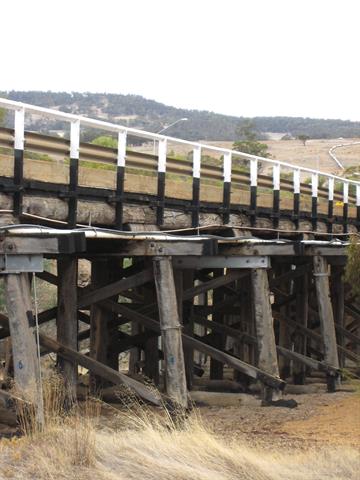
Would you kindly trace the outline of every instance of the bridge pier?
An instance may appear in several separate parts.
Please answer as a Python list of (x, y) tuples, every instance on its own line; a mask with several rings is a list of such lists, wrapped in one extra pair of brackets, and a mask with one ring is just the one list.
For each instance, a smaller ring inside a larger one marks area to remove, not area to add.
[[(286, 358), (296, 383), (306, 383), (311, 372), (320, 371), (326, 374), (330, 391), (334, 389), (339, 375), (338, 351), (343, 354), (347, 363), (358, 362), (359, 358), (349, 345), (349, 341), (360, 344), (360, 339), (342, 323), (334, 323), (334, 312), (339, 315), (343, 313), (341, 298), (334, 300), (334, 289), (329, 288), (329, 263), (332, 269), (333, 283), (341, 278), (341, 268), (345, 258), (343, 247), (320, 243), (314, 246), (305, 242), (301, 255), (295, 255), (293, 243), (249, 241), (222, 236), (219, 241), (207, 235), (179, 236), (152, 234), (116, 234), (68, 231), (36, 230), (35, 234), (23, 229), (0, 232), (0, 261), (5, 262), (6, 297), (9, 319), (0, 315), (0, 338), (6, 338), (12, 329), (15, 367), (19, 362), (19, 348), (27, 348), (26, 358), (32, 369), (26, 377), (36, 379), (36, 343), (28, 323), (31, 299), (29, 286), (23, 287), (28, 273), (14, 273), (11, 268), (17, 265), (17, 256), (49, 257), (58, 261), (58, 275), (39, 271), (38, 264), (33, 267), (41, 279), (58, 286), (58, 301), (56, 307), (39, 312), (39, 324), (57, 318), (57, 341), (41, 333), (40, 340), (44, 355), (49, 351), (57, 353), (59, 366), (67, 387), (69, 404), (76, 400), (78, 364), (87, 369), (83, 384), (89, 375), (90, 391), (102, 393), (111, 384), (122, 384), (132, 389), (140, 397), (156, 405), (160, 403), (159, 396), (142, 381), (143, 376), (149, 378), (179, 407), (188, 408), (188, 391), (203, 384), (220, 388), (234, 378), (239, 384), (236, 388), (251, 391), (251, 383), (261, 383), (263, 400), (275, 399), (290, 377), (280, 378), (279, 359)], [(84, 287), (77, 285), (77, 266), (80, 259), (88, 259), (92, 264), (91, 285)], [(291, 335), (291, 346), (276, 341), (279, 328), (283, 322)], [(142, 354), (137, 363), (138, 370), (134, 376), (129, 351), (135, 348)], [(78, 331), (78, 320), (89, 324), (90, 328)], [(344, 339), (342, 344), (336, 344), (335, 327)], [(15, 322), (21, 322), (21, 335), (14, 330)], [(27, 291), (27, 307), (19, 295)], [(356, 318), (356, 306), (346, 306), (346, 312), (353, 311)], [(15, 368), (15, 379), (20, 377), (23, 372)], [(120, 352), (124, 358), (120, 366), (117, 360)], [(159, 371), (159, 360), (163, 360), (163, 371)], [(274, 269), (275, 264), (285, 264), (281, 269)], [(19, 346), (19, 337), (28, 339)], [(340, 306), (331, 307), (340, 299)], [(136, 333), (130, 329), (136, 324)], [(218, 368), (221, 375), (213, 373)]]

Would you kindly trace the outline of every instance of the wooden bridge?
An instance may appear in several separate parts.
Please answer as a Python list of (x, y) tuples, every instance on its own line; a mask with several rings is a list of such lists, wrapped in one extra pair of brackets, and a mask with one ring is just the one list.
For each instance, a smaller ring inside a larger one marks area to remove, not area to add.
[[(143, 384), (138, 374), (146, 375), (176, 404), (187, 407), (189, 391), (200, 373), (221, 381), (224, 377), (224, 364), (234, 371), (233, 378), (245, 391), (254, 380), (262, 385), (263, 398), (268, 401), (284, 389), (286, 382), (304, 383), (312, 371), (324, 372), (330, 392), (336, 388), (341, 367), (359, 365), (359, 344), (360, 308), (343, 279), (349, 236), (357, 234), (360, 226), (360, 183), (287, 163), (120, 126), (108, 123), (0, 99), (0, 107), (8, 109), (14, 120), (14, 128), (0, 128), (0, 265), (4, 278), (7, 315), (0, 315), (0, 337), (4, 339), (11, 334), (15, 381), (34, 403), (40, 401), (38, 353), (55, 352), (58, 356), (58, 366), (69, 387), (69, 397), (75, 398), (79, 364), (90, 371), (91, 389), (103, 388), (107, 383), (124, 384), (155, 405), (161, 403), (160, 395)], [(37, 277), (57, 287), (57, 306), (33, 315), (28, 272), (33, 272), (33, 284)], [(70, 140), (26, 131), (27, 115), (60, 120), (69, 125)], [(117, 136), (117, 149), (106, 148), (80, 141), (82, 128), (94, 128)], [(91, 263), (91, 282), (86, 288), (78, 285), (78, 260)], [(155, 155), (141, 153), (132, 145), (134, 137), (154, 142)], [(38, 332), (38, 325), (56, 318), (57, 339), (51, 338)], [(188, 159), (179, 159), (170, 154), (172, 145), (183, 144), (189, 147)], [(119, 353), (130, 351), (127, 374), (119, 369)], [(43, 270), (46, 257), (57, 262), (57, 275)], [(164, 374), (159, 367), (161, 361), (164, 365)]]

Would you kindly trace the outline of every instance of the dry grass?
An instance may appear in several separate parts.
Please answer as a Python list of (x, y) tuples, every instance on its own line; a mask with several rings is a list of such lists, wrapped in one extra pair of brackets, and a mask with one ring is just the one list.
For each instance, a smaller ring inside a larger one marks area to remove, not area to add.
[[(168, 412), (160, 412), (132, 402), (130, 406), (121, 410), (100, 411), (100, 402), (91, 399), (65, 415), (57, 398), (53, 394), (51, 402), (46, 403), (46, 426), (42, 432), (34, 431), (20, 439), (0, 441), (0, 478), (49, 480), (56, 479), (79, 480), (96, 478), (100, 480), (220, 480), (242, 479), (247, 480), (298, 480), (349, 479), (358, 480), (359, 462), (358, 452), (349, 448), (329, 449), (298, 454), (292, 451), (288, 455), (264, 452), (217, 438), (202, 422), (196, 409), (186, 421), (179, 424), (174, 423)], [(52, 387), (62, 395), (60, 385), (55, 381)]]

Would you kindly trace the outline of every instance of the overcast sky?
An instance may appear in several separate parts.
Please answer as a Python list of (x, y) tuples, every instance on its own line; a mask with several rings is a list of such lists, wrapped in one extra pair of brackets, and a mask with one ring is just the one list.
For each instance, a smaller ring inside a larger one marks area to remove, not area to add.
[(360, 84), (359, 48), (360, 44), (360, 2), (356, 0), (64, 0), (12, 0), (1, 3), (0, 14), (1, 59), (0, 74), (0, 89), (108, 92), (138, 94), (173, 106), (207, 110), (239, 116), (303, 116), (360, 120), (359, 96)]

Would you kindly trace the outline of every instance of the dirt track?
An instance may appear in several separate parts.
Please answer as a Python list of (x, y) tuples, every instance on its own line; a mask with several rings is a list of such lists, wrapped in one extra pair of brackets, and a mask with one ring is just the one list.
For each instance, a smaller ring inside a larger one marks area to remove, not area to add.
[(333, 394), (323, 393), (295, 395), (290, 395), (285, 398), (294, 398), (298, 403), (298, 408), (265, 407), (250, 405), (241, 405), (237, 407), (201, 407), (201, 415), (205, 424), (211, 427), (216, 434), (231, 441), (238, 441), (267, 450), (274, 450), (274, 447), (284, 449), (294, 448), (300, 450), (331, 445), (360, 447), (360, 393), (350, 392), (348, 388), (344, 388), (345, 391), (340, 391)]

